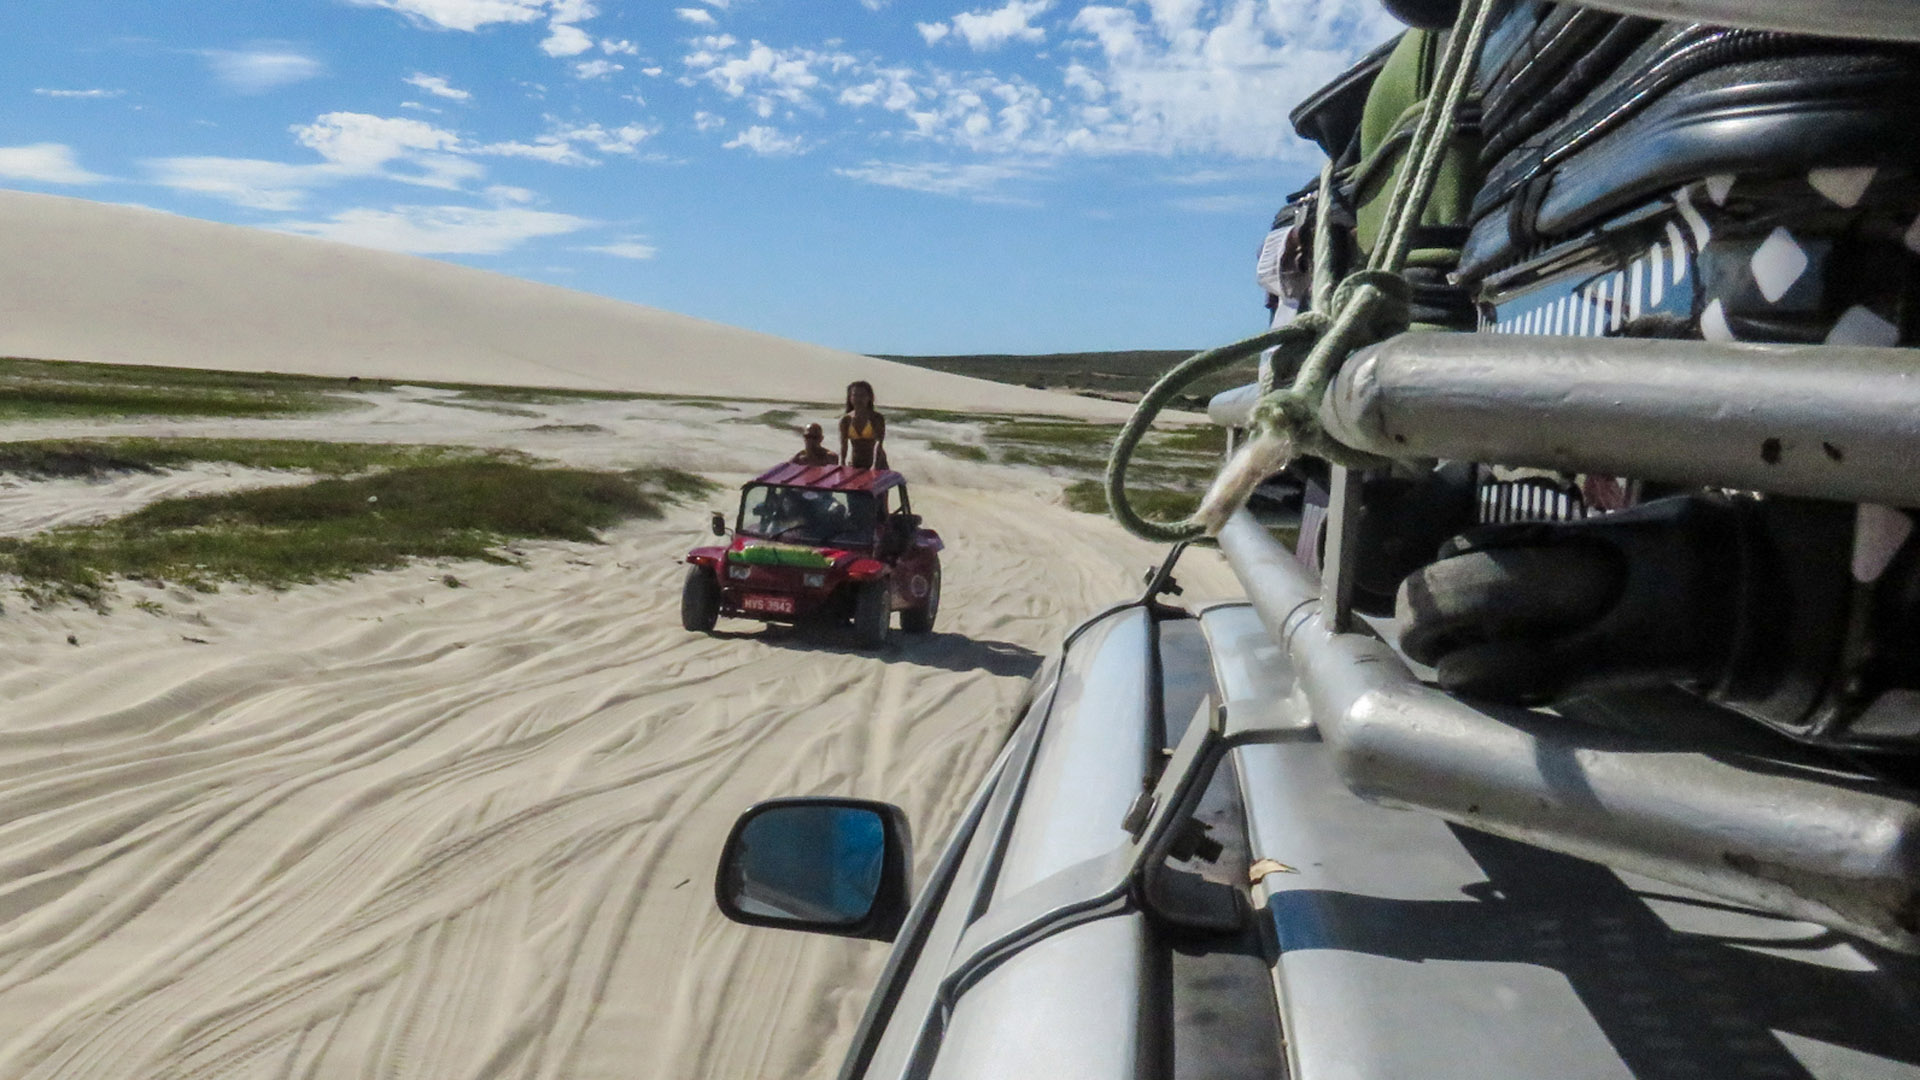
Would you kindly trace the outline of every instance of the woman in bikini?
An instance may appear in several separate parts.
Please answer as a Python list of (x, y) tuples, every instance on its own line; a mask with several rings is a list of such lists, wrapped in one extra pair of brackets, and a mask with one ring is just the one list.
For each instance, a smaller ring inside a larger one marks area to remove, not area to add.
[(847, 387), (846, 411), (840, 421), (840, 460), (854, 469), (888, 468), (884, 447), (885, 417), (874, 408), (874, 395), (871, 385), (865, 381), (855, 381)]

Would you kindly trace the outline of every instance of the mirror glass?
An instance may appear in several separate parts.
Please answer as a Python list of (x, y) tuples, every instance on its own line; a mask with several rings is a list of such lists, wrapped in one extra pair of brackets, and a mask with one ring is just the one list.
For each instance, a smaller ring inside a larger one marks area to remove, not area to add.
[(882, 881), (886, 836), (883, 818), (870, 809), (830, 805), (776, 806), (750, 820), (743, 828), (734, 851), (730, 877), (734, 902), (743, 913), (821, 925), (853, 925), (865, 919), (873, 907)]

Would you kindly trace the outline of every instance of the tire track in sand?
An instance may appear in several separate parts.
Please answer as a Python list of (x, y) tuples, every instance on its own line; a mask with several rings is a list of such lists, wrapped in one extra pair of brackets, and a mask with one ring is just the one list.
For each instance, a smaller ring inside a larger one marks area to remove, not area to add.
[[(526, 569), (461, 566), (468, 589), (446, 590), (425, 567), (273, 595), (225, 594), (202, 603), (198, 647), (131, 618), (100, 621), (83, 649), (0, 633), (0, 645), (39, 666), (0, 674), (12, 708), (0, 735), (0, 1015), (0, 1078), (458, 1078), (819, 1076), (835, 1067), (886, 947), (734, 927), (712, 910), (709, 880), (720, 840), (740, 808), (772, 795), (835, 792), (890, 799), (908, 810), (923, 870), (1001, 741), (1023, 678), (1072, 620), (1131, 593), (1154, 552), (1099, 521), (1023, 493), (921, 488), (915, 500), (949, 542), (941, 632), (869, 657), (844, 638), (724, 624), (721, 638), (690, 636), (677, 627), (678, 555), (696, 537), (697, 514), (619, 529), (605, 546), (535, 546)], [(1189, 586), (1224, 588), (1225, 572), (1197, 564)]]

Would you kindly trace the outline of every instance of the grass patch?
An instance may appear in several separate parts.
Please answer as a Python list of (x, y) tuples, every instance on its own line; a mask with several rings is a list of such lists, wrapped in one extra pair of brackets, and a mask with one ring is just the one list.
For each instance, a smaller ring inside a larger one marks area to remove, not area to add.
[(457, 390), (458, 401), (514, 405), (547, 405), (586, 400), (598, 401), (663, 400), (665, 395), (632, 392), (496, 386), (460, 384), (410, 382), (405, 384), (429, 388)]
[(144, 416), (268, 417), (344, 408), (356, 403), (346, 392), (360, 389), (344, 380), (305, 380), (296, 378), (96, 364), (76, 364), (0, 358), (0, 420), (23, 420)]
[[(982, 445), (935, 439), (928, 444), (931, 451), (960, 460), (1045, 468), (1066, 480), (1065, 499), (1070, 509), (1107, 514), (1103, 482), (1108, 456), (1121, 425), (1078, 421), (1001, 418), (987, 423)], [(1150, 430), (1133, 458), (1128, 474), (1128, 491), (1138, 511), (1156, 520), (1180, 520), (1190, 514), (1218, 469), (1225, 445), (1224, 432), (1210, 426)]]
[(459, 409), (468, 411), (525, 418), (541, 418), (544, 414), (538, 410), (511, 405), (455, 400), (430, 400), (425, 403), (438, 407)]
[[(1148, 488), (1139, 489), (1129, 486), (1128, 497), (1136, 512), (1146, 519), (1163, 523), (1181, 521), (1188, 517), (1197, 506), (1203, 489), (1190, 492)], [(1070, 509), (1103, 515), (1109, 512), (1103, 481), (1084, 478), (1071, 484), (1065, 490), (1065, 502)]]
[[(1135, 511), (1148, 520), (1163, 523), (1172, 523), (1186, 520), (1197, 507), (1204, 488), (1190, 492), (1148, 488), (1138, 489), (1130, 485), (1128, 495)], [(1074, 482), (1065, 490), (1065, 502), (1071, 510), (1104, 515), (1110, 512), (1102, 481), (1089, 479)], [(1269, 528), (1273, 536), (1285, 547), (1292, 549), (1298, 542), (1299, 531), (1297, 525)]]
[(788, 408), (773, 408), (752, 416), (728, 418), (726, 422), (739, 423), (755, 423), (778, 430), (791, 432), (799, 430), (797, 421), (800, 415), (799, 410)]
[(173, 367), (0, 357), (0, 420), (116, 416), (271, 416), (353, 406), (360, 395), (409, 387), (452, 391), (454, 402), (516, 406), (548, 405), (579, 401), (658, 401), (703, 408), (728, 409), (732, 401), (767, 401), (763, 398), (705, 397), (698, 395), (539, 387), (496, 386), (454, 382), (221, 371)]
[(93, 440), (38, 440), (0, 443), (0, 472), (40, 477), (98, 477), (116, 473), (161, 471), (201, 462), (216, 462), (263, 469), (307, 471), (330, 476), (475, 459), (518, 460), (511, 452), (485, 451), (472, 448), (391, 444), (342, 443), (313, 440), (116, 438)]
[(114, 577), (169, 580), (208, 592), (231, 580), (277, 588), (399, 566), (414, 558), (443, 558), (510, 562), (495, 549), (520, 538), (597, 542), (597, 531), (629, 517), (658, 518), (665, 505), (708, 493), (711, 482), (679, 470), (656, 468), (619, 473), (537, 467), (518, 461), (470, 459), (411, 465), (369, 475), (323, 479), (307, 485), (163, 500), (111, 522), (56, 530), (23, 539), (0, 539), (0, 572), (21, 578), (21, 591), (37, 603), (72, 600), (103, 609)]
[(990, 452), (983, 446), (969, 443), (963, 443), (944, 440), (933, 440), (928, 443), (929, 450), (940, 455), (958, 460), (977, 462), (986, 462), (992, 459)]

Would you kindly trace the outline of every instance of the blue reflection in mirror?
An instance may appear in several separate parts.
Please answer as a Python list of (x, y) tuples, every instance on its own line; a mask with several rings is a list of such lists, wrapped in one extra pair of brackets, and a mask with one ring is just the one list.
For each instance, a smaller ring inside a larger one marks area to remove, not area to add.
[(869, 916), (881, 884), (885, 849), (885, 826), (880, 816), (871, 810), (841, 806), (776, 806), (747, 822), (739, 838), (732, 880), (736, 883), (735, 904), (747, 914), (825, 925), (853, 925)]

